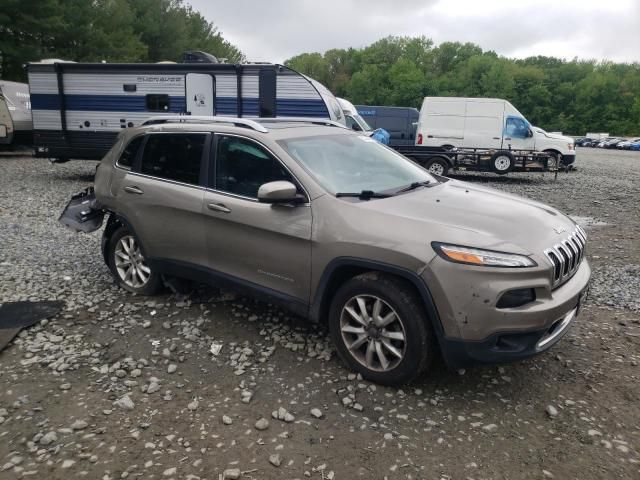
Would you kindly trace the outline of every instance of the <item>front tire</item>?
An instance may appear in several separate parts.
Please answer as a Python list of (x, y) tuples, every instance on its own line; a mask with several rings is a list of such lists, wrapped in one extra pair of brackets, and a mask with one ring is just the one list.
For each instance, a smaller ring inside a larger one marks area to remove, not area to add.
[(395, 277), (375, 272), (369, 272), (350, 279), (339, 288), (332, 300), (329, 315), (329, 324), (331, 336), (340, 357), (351, 369), (361, 374), (365, 379), (384, 385), (401, 385), (413, 380), (431, 365), (435, 352), (435, 342), (433, 330), (422, 304), (409, 283)]
[(144, 257), (138, 240), (135, 235), (125, 227), (120, 227), (113, 233), (108, 241), (107, 250), (107, 262), (117, 284), (130, 292), (142, 295), (154, 295), (160, 290), (162, 283), (160, 275), (151, 270)]

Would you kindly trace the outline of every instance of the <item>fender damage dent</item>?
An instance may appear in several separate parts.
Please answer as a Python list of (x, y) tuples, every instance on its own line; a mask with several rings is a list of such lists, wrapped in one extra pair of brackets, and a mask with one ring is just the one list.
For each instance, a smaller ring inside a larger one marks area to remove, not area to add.
[(59, 222), (71, 229), (77, 232), (82, 232), (89, 233), (99, 229), (102, 225), (104, 216), (106, 212), (100, 205), (95, 196), (94, 187), (88, 187), (80, 193), (73, 195), (59, 218)]

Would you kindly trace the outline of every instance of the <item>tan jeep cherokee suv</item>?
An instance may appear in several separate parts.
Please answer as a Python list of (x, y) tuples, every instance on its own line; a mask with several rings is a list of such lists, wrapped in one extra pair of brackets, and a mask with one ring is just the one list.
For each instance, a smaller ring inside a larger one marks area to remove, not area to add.
[(408, 382), (427, 369), (439, 349), (449, 367), (457, 368), (476, 362), (501, 362), (527, 357), (547, 349), (564, 335), (574, 320), (590, 277), (590, 268), (585, 258), (586, 233), (564, 214), (544, 204), (451, 179), (434, 176), (401, 155), (367, 137), (322, 120), (259, 120), (184, 117), (164, 120), (125, 131), (97, 169), (95, 188), (73, 198), (60, 221), (81, 231), (99, 229), (104, 213), (109, 215), (103, 238), (103, 255), (118, 284), (132, 292), (149, 295), (160, 289), (162, 276), (180, 277), (231, 287), (279, 304), (315, 322), (327, 322), (340, 357), (363, 377), (386, 385)]

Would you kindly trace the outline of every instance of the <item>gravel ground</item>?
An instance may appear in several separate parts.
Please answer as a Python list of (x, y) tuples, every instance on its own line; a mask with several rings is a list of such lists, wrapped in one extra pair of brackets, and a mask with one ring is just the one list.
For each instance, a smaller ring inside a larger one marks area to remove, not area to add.
[[(410, 479), (640, 479), (640, 393), (639, 378), (640, 344), (640, 153), (583, 149), (578, 152), (578, 171), (554, 179), (550, 174), (460, 175), (464, 178), (547, 202), (565, 211), (586, 226), (589, 236), (588, 254), (594, 270), (591, 295), (571, 333), (551, 351), (523, 362), (450, 373), (441, 364), (409, 388), (395, 389), (376, 386), (353, 375), (338, 362), (325, 332), (266, 305), (200, 285), (190, 294), (140, 298), (116, 288), (99, 254), (100, 232), (76, 235), (55, 222), (70, 195), (90, 184), (95, 162), (78, 162), (56, 165), (26, 156), (0, 156), (0, 301), (60, 299), (67, 305), (60, 315), (22, 332), (0, 356), (0, 478), (93, 478), (217, 479), (221, 478)], [(217, 355), (211, 352), (212, 343), (222, 347)]]

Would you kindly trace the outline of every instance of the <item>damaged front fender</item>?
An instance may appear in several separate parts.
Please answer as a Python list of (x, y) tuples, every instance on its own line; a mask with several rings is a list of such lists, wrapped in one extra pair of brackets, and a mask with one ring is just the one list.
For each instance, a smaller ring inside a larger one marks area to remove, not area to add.
[(77, 232), (82, 232), (89, 233), (99, 229), (102, 225), (106, 211), (99, 204), (95, 196), (95, 192), (93, 187), (89, 187), (77, 194), (73, 195), (60, 217), (59, 222)]

